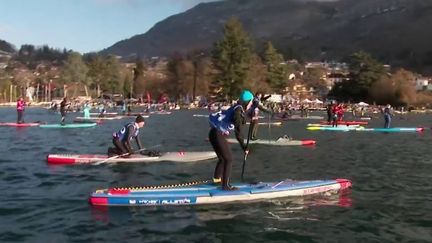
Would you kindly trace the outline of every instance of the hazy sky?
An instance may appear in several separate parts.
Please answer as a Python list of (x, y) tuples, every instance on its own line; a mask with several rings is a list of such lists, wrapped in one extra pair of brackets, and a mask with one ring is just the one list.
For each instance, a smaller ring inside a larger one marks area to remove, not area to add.
[(1, 11), (0, 16), (0, 38), (13, 44), (18, 48), (23, 44), (41, 45), (46, 44), (52, 47), (72, 49), (81, 52), (97, 51), (110, 46), (116, 42), (145, 32), (158, 22), (170, 16), (184, 11), (201, 2), (209, 2), (215, 0), (0, 0)]

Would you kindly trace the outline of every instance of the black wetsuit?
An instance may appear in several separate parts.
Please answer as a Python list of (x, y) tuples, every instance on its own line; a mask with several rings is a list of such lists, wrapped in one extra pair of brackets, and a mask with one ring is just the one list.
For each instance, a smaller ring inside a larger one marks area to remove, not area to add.
[(68, 105), (68, 104), (64, 99), (60, 104), (61, 121), (61, 124), (64, 124), (65, 122), (66, 112), (66, 108)]
[[(214, 127), (212, 127), (209, 133), (209, 139), (211, 144), (213, 148), (216, 153), (219, 160), (216, 166), (214, 173), (214, 178), (222, 178), (222, 188), (228, 191), (231, 187), (229, 183), (231, 172), (233, 159), (231, 150), (228, 143), (226, 139), (226, 135), (221, 131)], [(240, 106), (234, 108), (234, 113), (230, 122), (234, 125), (234, 129), (235, 135), (240, 145), (245, 152), (247, 146), (245, 145), (242, 133), (242, 129), (245, 122), (245, 116), (243, 108)]]
[(142, 147), (139, 137), (138, 138), (139, 129), (134, 124), (136, 123), (130, 123), (126, 125), (118, 132), (113, 134), (113, 143), (116, 149), (114, 150), (109, 150), (108, 153), (110, 155), (115, 154), (119, 155), (126, 154), (133, 154), (134, 152), (130, 143), (130, 142), (133, 138), (135, 139), (139, 149), (140, 149), (141, 151)]
[(332, 104), (328, 104), (326, 109), (327, 111), (327, 121), (329, 125), (331, 123), (333, 118), (332, 109)]
[[(251, 126), (250, 131), (251, 129), (251, 134), (248, 134), (249, 138), (252, 140), (256, 140), (257, 138), (258, 126), (259, 128), (258, 121), (258, 115), (259, 115), (258, 111), (254, 111), (257, 109), (260, 110), (264, 112), (271, 113), (271, 111), (267, 108), (262, 105), (259, 98), (256, 97), (253, 101), (252, 107), (250, 109), (248, 113), (251, 118)], [(271, 96), (266, 97), (262, 98), (262, 100), (265, 100), (269, 98)]]

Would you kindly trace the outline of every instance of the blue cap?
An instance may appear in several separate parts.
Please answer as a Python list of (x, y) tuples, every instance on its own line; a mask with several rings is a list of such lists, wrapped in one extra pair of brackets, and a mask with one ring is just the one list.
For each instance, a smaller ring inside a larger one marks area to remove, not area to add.
[(243, 90), (240, 95), (239, 100), (243, 102), (247, 102), (251, 101), (254, 97), (254, 95), (248, 90)]

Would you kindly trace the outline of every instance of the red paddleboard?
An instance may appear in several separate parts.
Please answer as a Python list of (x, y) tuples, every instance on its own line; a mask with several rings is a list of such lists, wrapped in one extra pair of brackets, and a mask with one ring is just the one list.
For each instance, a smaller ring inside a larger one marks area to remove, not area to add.
[(41, 124), (39, 123), (0, 123), (0, 126), (4, 126), (17, 127), (33, 127), (38, 126)]

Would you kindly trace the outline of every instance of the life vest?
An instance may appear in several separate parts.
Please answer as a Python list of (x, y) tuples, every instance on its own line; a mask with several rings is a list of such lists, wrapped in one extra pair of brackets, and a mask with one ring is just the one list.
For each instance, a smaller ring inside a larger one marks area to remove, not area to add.
[(25, 102), (26, 101), (17, 101), (17, 110), (22, 111), (24, 110)]
[(243, 112), (243, 110), (242, 106), (238, 104), (232, 106), (228, 109), (224, 111), (214, 113), (209, 115), (209, 123), (212, 128), (215, 128), (221, 132), (227, 135), (231, 132), (230, 131), (234, 130), (235, 126), (233, 120), (235, 111), (237, 108), (241, 108)]
[(137, 137), (139, 133), (139, 128), (140, 127), (136, 126), (135, 122), (132, 122), (127, 124), (117, 132), (115, 132), (113, 133), (113, 137), (121, 141), (124, 141), (126, 138), (126, 131), (128, 130), (129, 126), (133, 126), (135, 131), (131, 139)]

